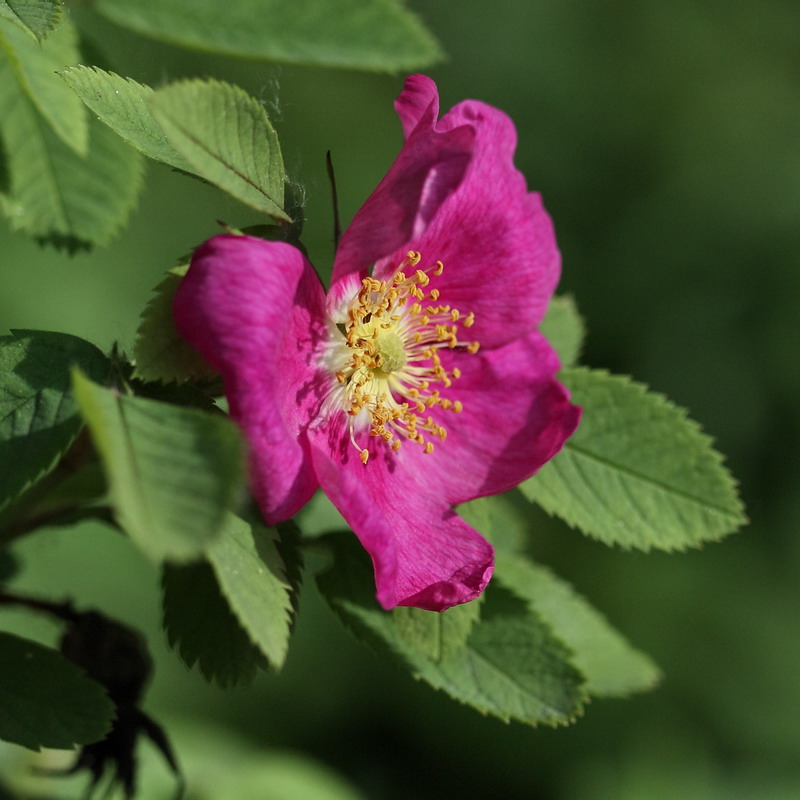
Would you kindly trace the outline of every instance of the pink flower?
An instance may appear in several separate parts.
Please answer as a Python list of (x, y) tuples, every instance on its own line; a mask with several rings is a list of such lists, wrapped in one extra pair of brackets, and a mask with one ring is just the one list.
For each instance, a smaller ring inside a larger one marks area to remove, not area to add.
[(494, 553), (487, 541), (452, 510), (456, 504), (513, 488), (556, 454), (577, 426), (580, 412), (554, 377), (560, 365), (553, 350), (537, 330), (559, 278), (560, 258), (549, 217), (512, 163), (517, 136), (512, 122), (501, 111), (477, 101), (464, 101), (438, 120), (438, 91), (429, 77), (410, 76), (395, 105), (407, 139), (391, 169), (355, 216), (336, 253), (331, 288), (327, 297), (308, 259), (291, 245), (235, 235), (217, 236), (199, 247), (173, 303), (179, 333), (222, 374), (231, 412), (249, 443), (252, 489), (268, 524), (291, 518), (321, 485), (373, 559), (378, 600), (384, 608), (405, 605), (440, 611), (478, 597), (491, 577)]

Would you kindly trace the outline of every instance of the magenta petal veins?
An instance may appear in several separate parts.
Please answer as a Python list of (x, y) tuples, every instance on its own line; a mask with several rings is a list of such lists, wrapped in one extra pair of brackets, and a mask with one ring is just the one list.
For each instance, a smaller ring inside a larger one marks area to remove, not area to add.
[(476, 101), (464, 101), (438, 121), (438, 95), (432, 80), (412, 75), (396, 103), (407, 140), (390, 171), (357, 214), (341, 241), (328, 300), (307, 259), (289, 245), (246, 237), (220, 236), (199, 248), (175, 299), (175, 318), (180, 333), (222, 373), (231, 411), (249, 443), (252, 489), (269, 523), (292, 516), (320, 484), (373, 558), (378, 601), (386, 608), (404, 604), (439, 611), (479, 596), (492, 574), (493, 548), (451, 509), (457, 503), (512, 488), (557, 453), (579, 422), (579, 412), (555, 377), (559, 364), (551, 348), (536, 330), (559, 277), (560, 259), (549, 218), (512, 163), (517, 133), (503, 112)]

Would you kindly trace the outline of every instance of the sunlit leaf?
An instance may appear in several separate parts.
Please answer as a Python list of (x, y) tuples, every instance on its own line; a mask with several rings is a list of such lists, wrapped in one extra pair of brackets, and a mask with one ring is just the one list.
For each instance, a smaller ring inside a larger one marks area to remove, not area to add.
[(43, 747), (70, 749), (77, 744), (87, 744), (101, 739), (110, 729), (115, 708), (100, 684), (88, 678), (71, 662), (56, 651), (12, 634), (0, 632), (0, 738), (32, 749)]
[(74, 391), (104, 465), (109, 482), (111, 499), (119, 522), (139, 547), (154, 560), (186, 561), (197, 557), (221, 534), (230, 511), (238, 502), (243, 491), (244, 465), (241, 437), (234, 423), (226, 417), (138, 397), (124, 395), (98, 386), (76, 371), (73, 375)]
[(585, 324), (577, 309), (574, 299), (570, 296), (560, 296), (552, 298), (545, 318), (540, 325), (540, 330), (545, 336), (558, 354), (563, 368), (574, 366), (579, 359), (585, 336)]
[(0, 508), (53, 468), (77, 435), (83, 423), (71, 390), (70, 367), (79, 365), (93, 380), (103, 382), (109, 373), (109, 361), (95, 346), (79, 338), (66, 334), (37, 331), (15, 331), (12, 335), (0, 338)]
[(193, 167), (174, 149), (153, 116), (148, 103), (154, 92), (149, 86), (98, 68), (79, 65), (60, 71), (61, 77), (86, 105), (103, 122), (144, 155), (180, 170), (191, 172)]
[(527, 497), (580, 530), (607, 543), (647, 550), (652, 547), (667, 550), (681, 549), (725, 536), (744, 523), (745, 518), (734, 482), (710, 440), (686, 414), (659, 394), (649, 393), (643, 385), (604, 372), (577, 368), (562, 372), (560, 377), (572, 393), (573, 401), (584, 408), (580, 426), (561, 452), (520, 488)]
[(96, 10), (115, 22), (143, 34), (175, 44), (215, 52), (301, 64), (354, 68), (392, 72), (421, 68), (441, 60), (442, 54), (437, 42), (414, 15), (398, 0), (295, 0), (289, 3), (278, 0), (228, 0), (222, 5), (215, 0), (136, 0), (95, 0)]
[(44, 43), (40, 44), (28, 35), (19, 27), (0, 18), (0, 60), (3, 51), (21, 88), (61, 140), (79, 155), (86, 156), (89, 145), (88, 115), (81, 101), (59, 78), (56, 72), (80, 60), (76, 31), (69, 19), (63, 20), (59, 28), (50, 35)]
[(278, 139), (263, 106), (239, 87), (217, 81), (191, 80), (171, 84), (155, 92), (150, 102), (153, 115), (172, 145), (191, 166), (193, 172), (212, 183), (242, 202), (277, 219), (288, 221), (288, 217), (283, 209), (285, 173)]

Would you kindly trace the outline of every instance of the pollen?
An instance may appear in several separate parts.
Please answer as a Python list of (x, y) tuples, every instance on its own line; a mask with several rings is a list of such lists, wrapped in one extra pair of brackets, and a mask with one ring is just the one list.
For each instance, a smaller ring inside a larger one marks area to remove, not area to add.
[(426, 269), (419, 251), (409, 251), (390, 280), (381, 281), (367, 276), (348, 306), (346, 323), (341, 326), (346, 346), (337, 350), (342, 356), (333, 371), (339, 389), (332, 393), (328, 408), (338, 407), (347, 415), (350, 441), (359, 453), (359, 459), (366, 466), (371, 456), (363, 436), (374, 437), (384, 443), (390, 452), (397, 452), (405, 441), (420, 445), (424, 454), (434, 453), (434, 441), (444, 442), (448, 433), (442, 422), (445, 414), (462, 412), (464, 404), (449, 395), (454, 382), (462, 375), (457, 367), (448, 369), (442, 361), (441, 350), (474, 354), (480, 349), (477, 341), (460, 339), (461, 329), (473, 327), (475, 315), (440, 302), (442, 289), (432, 285), (445, 269), (441, 260)]

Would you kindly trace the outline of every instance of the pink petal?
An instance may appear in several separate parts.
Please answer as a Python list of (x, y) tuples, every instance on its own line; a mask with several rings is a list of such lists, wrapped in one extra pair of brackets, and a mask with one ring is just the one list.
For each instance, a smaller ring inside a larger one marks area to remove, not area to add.
[(395, 109), (402, 123), (404, 135), (407, 139), (412, 131), (423, 119), (426, 126), (434, 126), (439, 116), (439, 99), (436, 84), (428, 76), (416, 74), (406, 78), (404, 89), (395, 102)]
[(196, 250), (189, 270), (179, 288), (172, 308), (179, 333), (222, 374), (231, 414), (243, 430), (249, 446), (251, 487), (267, 522), (271, 524), (290, 518), (309, 500), (317, 485), (310, 459), (305, 430), (317, 412), (325, 389), (312, 355), (324, 333), (324, 293), (312, 266), (298, 250), (288, 245), (244, 236), (222, 235), (209, 240)]
[(415, 124), (411, 137), (421, 137), (429, 124), (438, 132), (457, 130), (466, 125), (474, 128), (476, 136), (473, 158), (460, 185), (439, 204), (428, 225), (415, 228), (415, 236), (399, 245), (396, 251), (375, 266), (375, 278), (390, 279), (408, 249), (422, 252), (422, 267), (433, 266), (437, 260), (444, 262), (444, 274), (429, 285), (441, 291), (441, 300), (465, 313), (474, 312), (477, 320), (471, 334), (485, 347), (494, 347), (530, 332), (540, 323), (560, 275), (560, 257), (551, 223), (538, 194), (528, 192), (524, 176), (512, 164), (517, 140), (514, 124), (504, 113), (484, 103), (470, 100), (458, 104), (437, 123), (430, 123), (430, 114), (420, 109), (436, 107), (429, 94), (436, 91), (432, 82), (413, 76), (397, 103), (405, 128)]
[(312, 435), (314, 464), (323, 489), (345, 518), (373, 560), (378, 601), (386, 610), (402, 604), (439, 612), (473, 599), (483, 591), (493, 572), (493, 549), (483, 537), (454, 513), (442, 496), (437, 486), (419, 482), (415, 475), (399, 467), (393, 456), (381, 447), (374, 448), (367, 466), (361, 463), (356, 450), (341, 436), (330, 430)]
[(385, 177), (359, 210), (343, 235), (335, 260), (329, 309), (341, 299), (340, 283), (355, 273), (362, 277), (375, 262), (400, 248), (426, 227), (444, 201), (456, 188), (463, 177), (471, 156), (475, 131), (469, 126), (455, 126), (446, 132), (438, 132), (431, 126), (419, 127), (409, 137)]
[(472, 499), (509, 490), (528, 478), (559, 451), (578, 425), (581, 409), (569, 403), (569, 392), (554, 378), (559, 366), (557, 357), (542, 335), (535, 332), (528, 337), (493, 350), (471, 354), (442, 351), (443, 364), (447, 370), (457, 365), (462, 373), (449, 390), (442, 389), (442, 395), (463, 402), (463, 412), (435, 410), (431, 416), (448, 431), (444, 442), (434, 441), (434, 452), (426, 454), (418, 444), (405, 442), (396, 456), (403, 468), (434, 488), (449, 505), (457, 505)]

